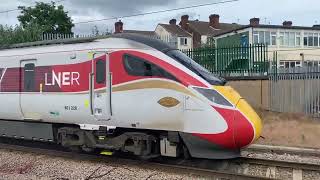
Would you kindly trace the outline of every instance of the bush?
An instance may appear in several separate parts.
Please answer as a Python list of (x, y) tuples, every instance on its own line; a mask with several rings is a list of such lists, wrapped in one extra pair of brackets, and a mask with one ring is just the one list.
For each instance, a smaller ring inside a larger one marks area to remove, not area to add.
[(0, 25), (0, 46), (2, 47), (7, 46), (13, 44), (21, 43), (30, 42), (41, 40), (42, 32), (42, 28), (36, 25), (29, 26), (25, 28), (22, 28), (24, 27), (18, 25), (14, 26), (8, 26)]

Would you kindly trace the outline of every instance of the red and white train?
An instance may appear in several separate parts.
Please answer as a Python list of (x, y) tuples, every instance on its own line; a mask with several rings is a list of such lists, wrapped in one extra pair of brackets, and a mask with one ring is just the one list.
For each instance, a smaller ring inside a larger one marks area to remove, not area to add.
[(46, 42), (40, 46), (23, 46), (19, 48), (0, 49), (0, 135), (8, 137), (55, 142), (70, 148), (80, 148), (86, 151), (99, 149), (111, 152), (127, 152), (144, 157), (167, 156), (176, 157), (182, 154), (198, 158), (216, 159), (233, 158), (239, 156), (240, 149), (249, 145), (260, 137), (262, 122), (256, 113), (238, 93), (230, 87), (224, 86), (225, 82), (211, 73), (181, 52), (160, 41), (142, 36), (130, 34), (117, 34), (104, 39), (78, 40), (65, 41), (61, 43), (55, 42)]

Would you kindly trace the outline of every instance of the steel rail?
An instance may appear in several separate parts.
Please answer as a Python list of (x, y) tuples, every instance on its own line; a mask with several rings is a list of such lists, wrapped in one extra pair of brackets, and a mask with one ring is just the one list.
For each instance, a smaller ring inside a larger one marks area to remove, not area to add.
[(316, 171), (320, 171), (320, 164), (303, 163), (299, 162), (288, 161), (278, 160), (274, 160), (258, 158), (240, 157), (238, 161), (241, 163), (253, 164), (260, 165), (270, 166), (275, 167), (279, 167), (288, 168), (305, 170)]
[[(87, 154), (70, 152), (58, 148), (57, 151), (57, 145), (45, 143), (48, 144), (40, 147), (33, 147), (21, 145), (16, 145), (4, 143), (0, 143), (0, 149), (4, 149), (23, 152), (32, 153), (42, 154), (55, 157), (59, 157), (71, 159), (77, 159), (91, 161), (96, 161), (101, 162), (101, 160), (105, 160), (107, 162), (113, 162), (121, 164), (127, 164), (140, 165), (142, 164), (148, 166), (155, 166), (161, 168), (167, 168), (171, 170), (183, 170), (194, 174), (207, 176), (211, 176), (215, 178), (218, 178), (234, 180), (268, 179), (271, 178), (253, 176), (220, 170), (214, 170), (207, 168), (201, 168), (194, 166), (190, 166), (188, 163), (194, 163), (186, 160), (187, 163), (181, 163), (181, 161), (170, 161), (170, 163), (167, 163), (166, 160), (156, 161), (144, 161), (141, 163), (142, 160), (133, 159), (129, 158), (106, 156), (104, 156), (93, 154)], [(119, 162), (119, 159), (120, 158), (122, 162)]]
[(320, 149), (310, 148), (289, 147), (280, 146), (262, 145), (258, 144), (254, 144), (245, 149), (244, 150), (244, 151), (249, 152), (259, 152), (264, 153), (262, 152), (281, 154), (285, 154), (283, 153), (289, 154), (293, 154), (307, 156), (313, 156), (320, 157)]

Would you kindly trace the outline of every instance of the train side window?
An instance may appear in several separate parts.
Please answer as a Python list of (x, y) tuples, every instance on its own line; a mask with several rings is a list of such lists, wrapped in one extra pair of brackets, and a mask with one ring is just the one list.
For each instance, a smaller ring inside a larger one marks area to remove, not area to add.
[(35, 90), (35, 64), (33, 63), (27, 63), (29, 64), (25, 64), (24, 69), (24, 90), (27, 92), (31, 92)]
[(176, 81), (178, 80), (172, 75), (171, 74), (160, 67), (156, 65), (141, 58), (126, 54), (123, 60), (125, 69), (128, 74), (134, 76), (148, 76), (153, 77), (151, 76), (162, 77), (166, 78)]
[(96, 61), (96, 83), (100, 84), (104, 84), (106, 80), (106, 64), (102, 59), (101, 61), (100, 59)]

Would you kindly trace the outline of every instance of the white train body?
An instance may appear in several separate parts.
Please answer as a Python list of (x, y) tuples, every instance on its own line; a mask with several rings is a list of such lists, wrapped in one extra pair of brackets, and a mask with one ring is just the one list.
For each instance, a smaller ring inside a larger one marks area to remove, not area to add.
[[(240, 148), (248, 145), (260, 136), (261, 122), (259, 118), (246, 102), (232, 89), (218, 84), (214, 86), (182, 63), (155, 47), (134, 36), (124, 35), (82, 43), (40, 46), (0, 50), (0, 118), (7, 124), (11, 122), (19, 122), (35, 124), (62, 124), (79, 126), (79, 130), (96, 132), (104, 128), (108, 130), (124, 129), (150, 131), (173, 132), (179, 133), (192, 156), (199, 157), (217, 158), (216, 155), (206, 155), (208, 150), (203, 151), (193, 147), (200, 143), (194, 144), (193, 138), (199, 139), (220, 149), (220, 153), (224, 151), (237, 152)], [(3, 130), (11, 127), (2, 127), (2, 134), (14, 134), (13, 130)], [(220, 96), (215, 100), (215, 95)], [(48, 139), (44, 136), (39, 138)]]

